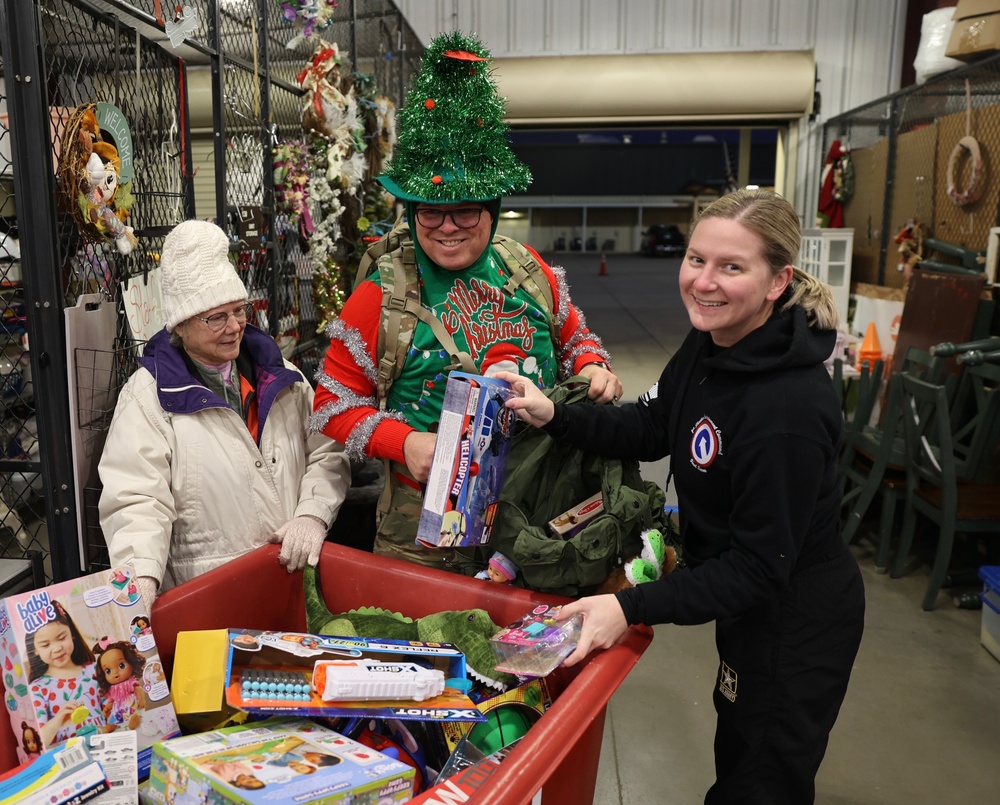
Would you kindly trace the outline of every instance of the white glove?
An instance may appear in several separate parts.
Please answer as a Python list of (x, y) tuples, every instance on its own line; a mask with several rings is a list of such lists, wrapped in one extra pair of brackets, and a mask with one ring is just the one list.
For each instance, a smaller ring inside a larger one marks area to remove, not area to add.
[(293, 519), (277, 530), (270, 541), (282, 545), (279, 556), (279, 564), (285, 566), (289, 572), (301, 569), (307, 563), (314, 566), (318, 564), (321, 550), (327, 536), (328, 528), (324, 522), (310, 515), (303, 515)]
[(157, 595), (159, 583), (154, 577), (142, 576), (138, 576), (134, 579), (146, 610), (146, 614), (150, 614)]

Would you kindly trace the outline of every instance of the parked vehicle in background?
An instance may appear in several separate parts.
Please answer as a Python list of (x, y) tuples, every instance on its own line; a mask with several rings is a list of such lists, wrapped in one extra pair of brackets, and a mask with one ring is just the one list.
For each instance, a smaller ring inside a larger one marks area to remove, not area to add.
[(640, 251), (644, 256), (682, 256), (686, 250), (686, 239), (677, 226), (670, 224), (655, 224), (650, 226), (644, 234)]

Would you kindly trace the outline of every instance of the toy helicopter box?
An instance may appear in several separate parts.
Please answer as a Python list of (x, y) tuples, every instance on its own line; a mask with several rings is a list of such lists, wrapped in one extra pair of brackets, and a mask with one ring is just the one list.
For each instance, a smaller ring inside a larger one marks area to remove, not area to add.
[[(249, 630), (228, 630), (229, 657), (225, 681), (225, 696), (228, 706), (252, 714), (325, 717), (365, 717), (407, 720), (480, 721), (484, 718), (461, 687), (466, 679), (466, 658), (454, 644), (352, 637), (333, 637), (296, 632)], [(429, 692), (425, 680), (432, 671), (440, 683)], [(336, 676), (340, 683), (335, 687), (327, 683)]]
[(503, 482), (515, 414), (504, 405), (512, 393), (508, 383), (494, 378), (452, 371), (448, 378), (432, 464), (425, 491), (424, 500), (416, 541), (424, 546), (445, 548), (485, 544), (489, 541)]
[(193, 803), (254, 805), (296, 803), (307, 805), (390, 805), (412, 799), (415, 771), (411, 766), (302, 718), (270, 718), (263, 721), (159, 742), (155, 747), (147, 797), (157, 803)]
[(168, 687), (148, 617), (134, 580), (134, 567), (126, 564), (107, 570), (0, 600), (0, 648), (6, 709), (16, 737), (19, 760), (25, 762), (75, 736), (131, 729), (137, 732), (139, 778), (148, 773), (151, 746), (157, 741), (180, 733)]

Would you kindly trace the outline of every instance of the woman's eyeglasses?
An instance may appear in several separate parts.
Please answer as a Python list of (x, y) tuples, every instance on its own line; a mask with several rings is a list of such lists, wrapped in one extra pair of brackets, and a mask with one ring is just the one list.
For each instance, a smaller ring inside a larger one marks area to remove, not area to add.
[(447, 211), (430, 207), (422, 207), (415, 211), (416, 220), (422, 226), (429, 229), (434, 229), (443, 225), (446, 216), (451, 218), (453, 224), (457, 227), (463, 229), (471, 229), (476, 227), (480, 222), (484, 207), (475, 207), (461, 208)]
[(197, 316), (193, 317), (200, 320), (207, 325), (210, 330), (215, 331), (221, 331), (227, 325), (229, 317), (232, 316), (238, 323), (242, 324), (247, 321), (253, 309), (252, 304), (248, 302), (233, 311), (216, 313), (207, 317)]

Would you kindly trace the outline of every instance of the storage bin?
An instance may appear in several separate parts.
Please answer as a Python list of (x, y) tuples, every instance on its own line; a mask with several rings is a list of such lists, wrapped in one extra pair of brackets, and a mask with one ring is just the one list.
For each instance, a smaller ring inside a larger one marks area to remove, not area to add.
[[(553, 704), (470, 801), (487, 804), (527, 805), (540, 790), (542, 805), (593, 802), (607, 702), (639, 659), (653, 637), (651, 628), (631, 626), (622, 642), (571, 668), (559, 667), (548, 677), (555, 700)], [(499, 626), (515, 621), (537, 603), (562, 604), (567, 599), (439, 571), (327, 542), (319, 566), (325, 600), (333, 613), (365, 605), (382, 607), (415, 618), (445, 610), (484, 608)], [(161, 659), (170, 673), (178, 631), (232, 627), (297, 630), (305, 629), (302, 573), (289, 573), (277, 563), (279, 546), (267, 545), (161, 595), (154, 604), (151, 619)], [(14, 734), (8, 729), (0, 730), (0, 772), (15, 766)]]
[(1000, 566), (984, 566), (979, 569), (979, 577), (984, 581), (984, 588), (981, 596), (983, 603), (981, 629), (981, 643), (996, 659), (1000, 660)]

